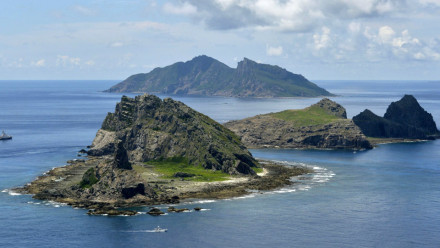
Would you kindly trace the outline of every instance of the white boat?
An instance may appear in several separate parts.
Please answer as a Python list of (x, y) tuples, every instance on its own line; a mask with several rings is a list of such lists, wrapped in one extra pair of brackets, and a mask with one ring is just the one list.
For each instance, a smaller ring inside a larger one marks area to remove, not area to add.
[(159, 227), (158, 225), (154, 230), (153, 228), (153, 232), (167, 232), (168, 229), (164, 229)]
[(7, 140), (12, 139), (12, 136), (7, 135), (3, 130), (2, 133), (0, 136), (0, 140)]

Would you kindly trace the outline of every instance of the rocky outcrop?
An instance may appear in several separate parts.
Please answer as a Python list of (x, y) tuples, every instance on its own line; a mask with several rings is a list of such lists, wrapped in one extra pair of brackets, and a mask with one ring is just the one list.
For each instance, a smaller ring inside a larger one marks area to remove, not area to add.
[(122, 97), (121, 102), (117, 104), (115, 113), (109, 113), (103, 122), (102, 129), (98, 133), (89, 152), (89, 155), (107, 155), (115, 153), (120, 153), (115, 160), (117, 167), (126, 169), (130, 167), (127, 161), (136, 162), (143, 162), (178, 157), (185, 157), (192, 166), (201, 165), (206, 169), (223, 171), (229, 174), (255, 174), (251, 167), (257, 166), (257, 162), (242, 144), (237, 136), (232, 132), (203, 114), (199, 113), (180, 102), (168, 98), (164, 100), (152, 95), (144, 95), (134, 98)]
[(358, 115), (353, 117), (353, 121), (360, 127), (364, 134), (370, 137), (387, 138), (397, 138), (420, 139), (431, 139), (439, 136), (440, 134), (433, 119), (432, 115), (423, 109), (412, 95), (405, 95), (401, 100), (391, 103), (383, 117), (378, 116), (369, 110), (367, 109), (362, 112)]
[(107, 92), (142, 92), (187, 95), (211, 95), (245, 97), (278, 97), (301, 96), (305, 97), (320, 96), (331, 96), (331, 93), (311, 82), (301, 75), (295, 74), (277, 66), (258, 63), (246, 58), (238, 64), (236, 69), (230, 67), (212, 58), (203, 55), (186, 62), (179, 62), (163, 68), (156, 68), (150, 72), (133, 75), (116, 85), (107, 90)]
[(323, 110), (326, 114), (330, 115), (343, 119), (347, 119), (347, 116), (345, 108), (341, 105), (327, 98), (324, 98), (314, 105), (314, 106), (318, 107)]
[(373, 148), (369, 142), (358, 127), (350, 120), (346, 119), (346, 111), (342, 106), (328, 99), (324, 99), (310, 107), (302, 110), (288, 110), (283, 112), (260, 115), (242, 120), (225, 123), (224, 125), (240, 136), (242, 141), (246, 146), (256, 148), (308, 148), (331, 149), (368, 149)]

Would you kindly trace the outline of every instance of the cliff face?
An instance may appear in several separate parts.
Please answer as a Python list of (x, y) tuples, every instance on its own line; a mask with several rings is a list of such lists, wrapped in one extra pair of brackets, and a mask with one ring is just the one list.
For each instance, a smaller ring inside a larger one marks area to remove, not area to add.
[(207, 169), (218, 170), (231, 174), (255, 174), (249, 167), (255, 167), (257, 162), (241, 143), (235, 134), (203, 114), (199, 113), (182, 103), (168, 98), (164, 100), (152, 95), (145, 95), (134, 98), (122, 97), (121, 102), (117, 104), (115, 113), (109, 113), (103, 122), (102, 129), (98, 133), (88, 154), (98, 156), (113, 154), (119, 143), (126, 150), (129, 161), (134, 162), (142, 162), (179, 157), (184, 157), (194, 166), (200, 165)]
[(303, 110), (288, 110), (276, 113), (260, 115), (242, 120), (225, 123), (225, 126), (233, 131), (242, 138), (243, 143), (249, 147), (260, 148), (310, 148), (333, 149), (370, 149), (372, 147), (360, 130), (351, 120), (346, 119), (346, 111), (342, 106), (328, 99), (324, 99), (319, 102)]
[(413, 96), (409, 95), (405, 95), (401, 100), (390, 104), (384, 116), (384, 117), (377, 116), (369, 110), (364, 111), (358, 115), (353, 117), (353, 121), (360, 127), (364, 134), (371, 137), (390, 138), (399, 138), (422, 139), (433, 138), (440, 135), (438, 130), (431, 114), (424, 110)]
[(301, 75), (295, 74), (279, 67), (265, 64), (260, 64), (246, 58), (238, 64), (236, 69), (231, 68), (224, 64), (214, 59), (207, 56), (198, 56), (190, 61), (184, 62), (179, 62), (163, 68), (157, 68), (149, 73), (144, 73), (133, 75), (116, 85), (107, 90), (109, 92), (143, 92), (173, 94), (192, 95), (210, 95), (227, 96), (250, 97), (276, 97), (299, 96), (311, 97), (312, 96), (328, 96), (332, 95), (327, 91), (319, 87), (305, 78)]

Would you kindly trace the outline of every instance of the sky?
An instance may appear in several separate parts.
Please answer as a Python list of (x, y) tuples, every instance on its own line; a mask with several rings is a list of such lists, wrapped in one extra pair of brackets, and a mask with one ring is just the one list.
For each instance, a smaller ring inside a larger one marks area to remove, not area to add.
[(133, 74), (149, 72), (156, 67), (163, 67), (179, 61), (187, 61), (199, 55), (210, 56), (234, 68), (244, 57), (262, 63), (276, 65), (313, 80), (440, 80), (440, 0), (162, 0), (62, 0), (1, 0), (0, 5), (0, 80), (44, 80), (109, 79), (122, 80)]

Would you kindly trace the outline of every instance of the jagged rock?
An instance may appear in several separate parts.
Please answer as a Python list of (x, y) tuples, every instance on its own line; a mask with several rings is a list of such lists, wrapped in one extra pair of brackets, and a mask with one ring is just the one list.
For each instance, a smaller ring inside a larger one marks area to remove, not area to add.
[(347, 119), (347, 116), (345, 108), (341, 105), (327, 98), (325, 98), (321, 100), (316, 104), (315, 105), (324, 110), (327, 114), (336, 116), (337, 117), (344, 119)]
[(102, 208), (101, 208), (90, 210), (86, 213), (89, 215), (99, 215), (118, 216), (129, 216), (136, 215), (137, 213), (136, 211), (128, 210), (120, 210), (115, 208), (109, 207), (104, 207)]
[(165, 214), (165, 213), (160, 210), (161, 209), (155, 208), (153, 208), (148, 212), (147, 213), (154, 216), (157, 216)]
[(113, 165), (115, 168), (122, 169), (131, 170), (132, 168), (131, 164), (129, 161), (126, 149), (125, 150), (123, 142), (118, 142), (114, 157)]
[(400, 100), (390, 104), (383, 118), (376, 115), (368, 109), (365, 110), (358, 115), (353, 117), (353, 121), (360, 127), (364, 134), (371, 137), (390, 138), (428, 139), (438, 137), (440, 134), (433, 119), (432, 115), (423, 109), (412, 95), (406, 95)]
[(195, 207), (194, 210), (197, 211), (201, 211), (203, 209), (199, 207)]
[(203, 55), (186, 62), (179, 62), (163, 68), (156, 68), (150, 72), (133, 75), (116, 85), (107, 90), (109, 92), (156, 92), (168, 94), (191, 95), (211, 95), (249, 97), (274, 97), (297, 96), (309, 97), (314, 96), (331, 96), (331, 93), (311, 82), (301, 75), (292, 73), (280, 67), (271, 65), (258, 63), (246, 58), (239, 62), (236, 69), (231, 68), (224, 64), (212, 58)]
[(303, 110), (288, 110), (276, 113), (260, 115), (242, 120), (225, 123), (224, 125), (241, 137), (243, 143), (249, 147), (256, 148), (314, 148), (337, 149), (372, 149), (371, 145), (358, 127), (350, 120), (346, 119), (346, 110), (340, 105), (328, 99), (323, 99), (319, 102)]
[(189, 210), (188, 208), (181, 208), (181, 209), (173, 207), (174, 206), (170, 206), (167, 210), (168, 212), (172, 212), (179, 213), (186, 211), (190, 211)]
[(232, 132), (208, 117), (190, 108), (182, 103), (169, 98), (162, 100), (155, 96), (148, 94), (134, 98), (123, 96), (120, 103), (116, 105), (115, 113), (109, 113), (103, 122), (102, 129), (98, 131), (89, 154), (107, 155), (113, 153), (113, 146), (117, 150), (126, 150), (129, 162), (144, 162), (152, 160), (181, 157), (186, 158), (191, 165), (202, 165), (205, 169), (219, 170), (231, 174), (255, 174), (251, 167), (255, 167), (258, 163), (241, 143), (239, 138)]

